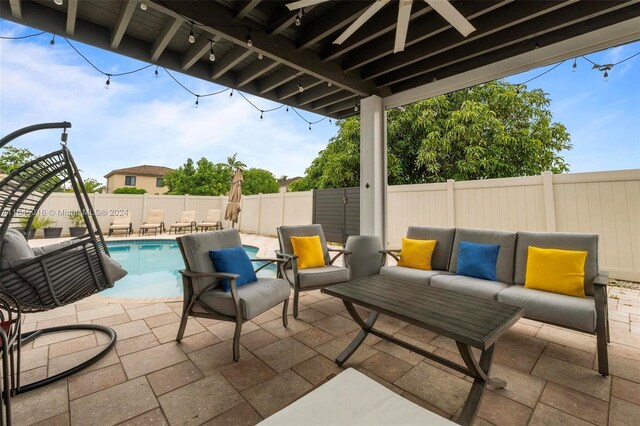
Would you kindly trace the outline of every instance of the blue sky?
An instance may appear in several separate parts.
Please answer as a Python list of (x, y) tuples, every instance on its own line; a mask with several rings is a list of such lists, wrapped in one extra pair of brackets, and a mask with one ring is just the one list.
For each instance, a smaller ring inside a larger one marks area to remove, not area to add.
[[(195, 160), (205, 156), (214, 162), (221, 162), (234, 153), (249, 166), (268, 169), (276, 175), (300, 176), (337, 130), (327, 119), (308, 130), (308, 125), (291, 111), (280, 110), (265, 114), (260, 121), (260, 113), (237, 94), (230, 98), (228, 93), (200, 99), (199, 108), (194, 107), (195, 97), (184, 91), (161, 69), (159, 77), (155, 79), (153, 67), (132, 75), (112, 78), (109, 90), (105, 90), (105, 78), (75, 53), (64, 40), (57, 36), (54, 48), (49, 47), (50, 34), (27, 39), (0, 41), (0, 134), (4, 135), (21, 127), (42, 122), (67, 120), (73, 123), (68, 143), (85, 178), (99, 178), (114, 168), (148, 164), (178, 167), (189, 157)], [(556, 69), (528, 84), (529, 88), (539, 87), (549, 94), (554, 120), (567, 125), (574, 149), (564, 154), (572, 172), (640, 168), (640, 55), (612, 69), (608, 82), (583, 59), (578, 59), (578, 71), (572, 72), (572, 61), (567, 61)], [(138, 68), (147, 64), (78, 43), (71, 42), (102, 71), (113, 74)], [(59, 134), (54, 131), (44, 131), (20, 138), (13, 145), (28, 148), (36, 154), (43, 154), (58, 148)], [(614, 63), (640, 51), (640, 42), (588, 55), (596, 63)], [(211, 93), (225, 88), (177, 73), (172, 74), (195, 93)], [(0, 36), (17, 36), (38, 32), (0, 19)], [(514, 83), (520, 83), (544, 71), (547, 67), (507, 78)], [(265, 110), (279, 105), (263, 99), (247, 96), (260, 108)], [(323, 117), (300, 111), (311, 122)]]

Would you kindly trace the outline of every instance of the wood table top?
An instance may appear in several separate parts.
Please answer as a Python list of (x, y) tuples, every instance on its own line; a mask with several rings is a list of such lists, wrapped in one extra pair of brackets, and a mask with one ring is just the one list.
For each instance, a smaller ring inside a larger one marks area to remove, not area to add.
[(429, 330), (462, 343), (484, 350), (491, 346), (501, 335), (523, 316), (524, 309), (492, 300), (484, 299), (422, 284), (379, 275), (374, 275), (339, 284), (323, 289), (322, 292), (341, 299), (390, 316)]

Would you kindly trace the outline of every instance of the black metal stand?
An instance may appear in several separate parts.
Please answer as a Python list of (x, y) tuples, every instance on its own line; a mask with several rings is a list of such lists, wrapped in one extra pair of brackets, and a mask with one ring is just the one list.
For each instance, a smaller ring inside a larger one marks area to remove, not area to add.
[(74, 324), (47, 328), (22, 334), (21, 339), (22, 343), (26, 343), (45, 334), (65, 331), (86, 330), (100, 331), (110, 336), (110, 341), (101, 351), (87, 360), (69, 369), (50, 377), (25, 385), (20, 385), (19, 377), (20, 359), (20, 352), (18, 352), (18, 382), (15, 390), (15, 394), (22, 394), (45, 386), (67, 377), (95, 363), (105, 356), (115, 345), (117, 338), (116, 332), (111, 328), (99, 325), (91, 324)]

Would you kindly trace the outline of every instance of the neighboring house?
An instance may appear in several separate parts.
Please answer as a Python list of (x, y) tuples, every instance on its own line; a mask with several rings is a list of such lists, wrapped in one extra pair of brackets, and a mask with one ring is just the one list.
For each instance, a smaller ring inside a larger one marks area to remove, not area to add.
[(279, 192), (288, 192), (289, 190), (289, 185), (293, 182), (297, 180), (301, 179), (301, 177), (292, 177), (294, 178), (282, 179), (278, 180), (279, 185), (279, 187), (280, 185)]
[(103, 177), (107, 178), (106, 193), (113, 193), (114, 189), (125, 187), (134, 187), (144, 189), (150, 194), (162, 194), (168, 191), (163, 179), (166, 173), (174, 170), (170, 168), (161, 166), (143, 165), (138, 166), (113, 170)]

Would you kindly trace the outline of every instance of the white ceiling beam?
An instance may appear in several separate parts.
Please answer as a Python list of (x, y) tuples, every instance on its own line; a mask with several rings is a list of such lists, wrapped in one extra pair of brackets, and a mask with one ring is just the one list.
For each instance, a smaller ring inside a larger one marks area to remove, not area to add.
[(126, 31), (126, 29), (129, 23), (137, 5), (137, 1), (126, 1), (122, 3), (118, 15), (112, 29), (111, 46), (112, 49), (117, 49)]
[(151, 50), (151, 61), (156, 62), (162, 53), (166, 48), (168, 44), (175, 35), (182, 24), (184, 20), (180, 18), (169, 16), (166, 21), (162, 29), (154, 41)]
[(409, 104), (476, 85), (503, 78), (568, 59), (639, 40), (640, 36), (640, 17), (638, 17), (563, 41), (546, 46), (472, 70), (385, 97), (383, 101), (386, 109), (394, 108)]
[(68, 0), (67, 14), (66, 27), (66, 34), (73, 35), (75, 31), (76, 18), (77, 16), (78, 0)]
[(237, 14), (236, 13), (235, 19), (239, 20), (244, 18), (245, 17), (259, 4), (260, 0), (248, 0), (250, 1), (245, 1), (243, 5)]
[(361, 26), (381, 9), (391, 0), (377, 0), (367, 9), (332, 43), (335, 44), (341, 44), (360, 28)]
[(399, 5), (398, 14), (397, 26), (395, 36), (394, 53), (404, 51), (406, 40), (409, 22), (411, 14), (412, 0), (400, 0), (398, 4)]
[(21, 0), (9, 0), (11, 12), (13, 16), (21, 20), (22, 16)]
[(202, 57), (204, 53), (210, 49), (210, 44), (209, 38), (212, 38), (212, 36), (206, 33), (202, 33), (204, 34), (199, 35), (196, 40), (182, 56), (182, 69), (186, 70), (190, 68)]
[(450, 4), (448, 0), (425, 0), (429, 5), (433, 9), (439, 14), (455, 28), (465, 37), (475, 30), (475, 28), (455, 7)]

